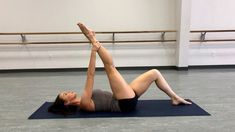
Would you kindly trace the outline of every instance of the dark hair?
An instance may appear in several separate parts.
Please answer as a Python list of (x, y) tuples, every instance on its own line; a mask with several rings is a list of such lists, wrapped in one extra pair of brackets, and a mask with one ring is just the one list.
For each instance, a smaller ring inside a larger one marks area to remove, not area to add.
[(48, 108), (48, 112), (50, 112), (56, 114), (68, 115), (75, 114), (77, 110), (77, 106), (73, 105), (64, 105), (65, 101), (59, 97), (59, 94), (56, 98), (54, 103)]

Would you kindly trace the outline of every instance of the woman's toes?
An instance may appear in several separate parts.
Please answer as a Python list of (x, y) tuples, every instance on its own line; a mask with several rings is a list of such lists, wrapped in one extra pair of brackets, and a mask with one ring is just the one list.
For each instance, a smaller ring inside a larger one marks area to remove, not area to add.
[(94, 38), (95, 40), (94, 36), (95, 38), (95, 32), (86, 27), (84, 24), (80, 23), (76, 24), (78, 25), (82, 32), (91, 42), (95, 41)]
[(173, 105), (177, 105), (184, 104), (188, 105), (193, 104), (191, 102), (187, 101), (182, 98), (176, 98), (178, 99), (173, 99), (172, 102)]

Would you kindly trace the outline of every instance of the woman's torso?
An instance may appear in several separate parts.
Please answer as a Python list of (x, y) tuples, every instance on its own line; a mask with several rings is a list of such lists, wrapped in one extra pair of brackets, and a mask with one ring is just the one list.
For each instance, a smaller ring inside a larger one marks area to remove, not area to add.
[(118, 103), (118, 102), (119, 101), (114, 98), (112, 93), (107, 91), (103, 91), (99, 89), (95, 89), (97, 90), (93, 90), (92, 97), (92, 99), (94, 103), (95, 107), (95, 111), (104, 111), (119, 112), (121, 111)]

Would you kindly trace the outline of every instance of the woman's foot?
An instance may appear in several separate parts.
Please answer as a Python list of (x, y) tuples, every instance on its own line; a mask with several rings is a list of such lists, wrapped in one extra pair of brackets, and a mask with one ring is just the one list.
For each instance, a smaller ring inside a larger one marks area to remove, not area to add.
[(80, 23), (76, 24), (78, 25), (82, 32), (87, 38), (87, 39), (92, 43), (97, 41), (95, 37), (95, 32), (86, 27), (84, 24)]
[(92, 44), (93, 45), (93, 49), (97, 48), (96, 49), (97, 52), (98, 50), (101, 46), (101, 45), (98, 41), (95, 36), (95, 32), (91, 30), (83, 24), (81, 23), (76, 24), (78, 25), (82, 32)]
[(189, 105), (193, 104), (191, 102), (187, 101), (184, 99), (180, 97), (174, 97), (176, 98), (172, 98), (172, 105), (181, 105), (182, 104)]

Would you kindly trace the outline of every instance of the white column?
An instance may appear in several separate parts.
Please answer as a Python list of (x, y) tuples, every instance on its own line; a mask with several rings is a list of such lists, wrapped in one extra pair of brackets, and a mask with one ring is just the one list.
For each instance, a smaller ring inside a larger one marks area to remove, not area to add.
[(191, 0), (177, 0), (176, 5), (176, 22), (177, 34), (176, 59), (176, 67), (178, 67), (178, 69), (187, 68), (188, 68), (188, 50), (190, 38), (190, 26), (191, 8)]

